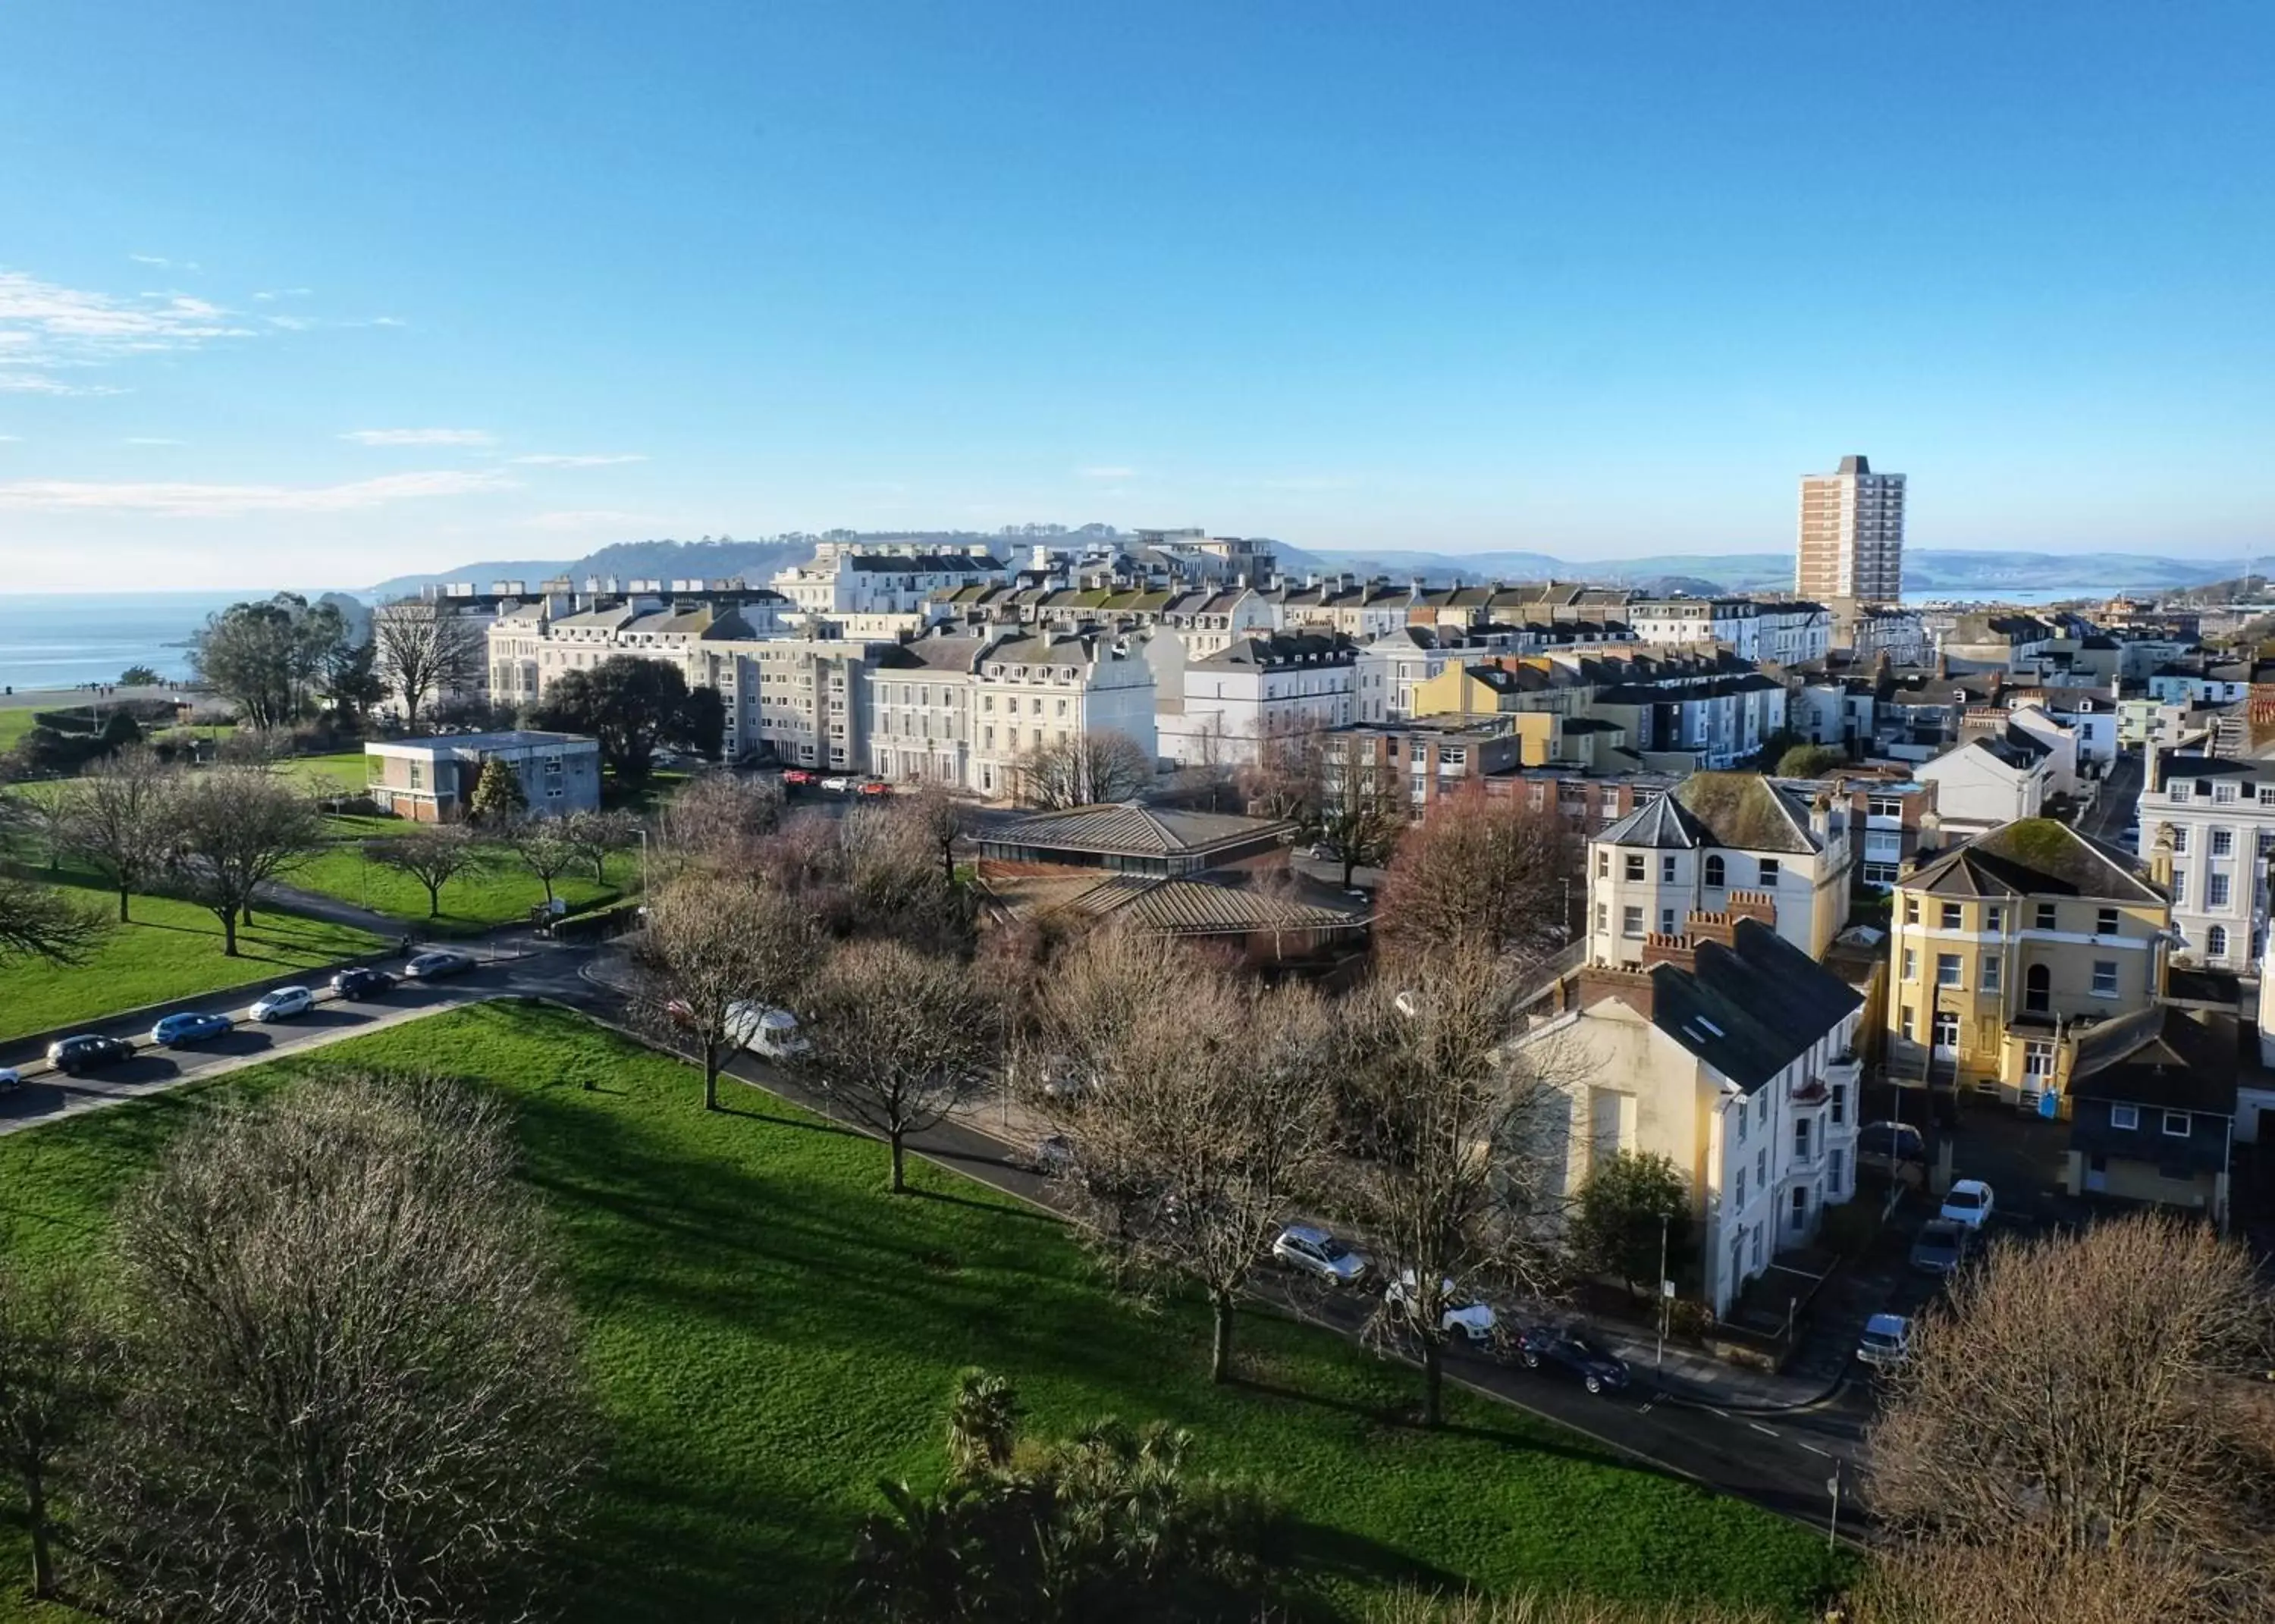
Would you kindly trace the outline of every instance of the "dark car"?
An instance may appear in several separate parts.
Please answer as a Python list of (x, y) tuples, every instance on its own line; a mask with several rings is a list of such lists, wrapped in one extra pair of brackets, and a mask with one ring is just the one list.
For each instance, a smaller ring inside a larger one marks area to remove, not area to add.
[(1924, 1225), (1910, 1250), (1909, 1263), (1915, 1270), (1940, 1276), (1950, 1274), (1964, 1262), (1972, 1233), (1964, 1226), (1948, 1220), (1936, 1218)]
[(49, 1046), (47, 1059), (57, 1071), (72, 1076), (131, 1059), (134, 1046), (126, 1039), (94, 1034), (79, 1034), (61, 1039)]
[(1578, 1379), (1591, 1394), (1622, 1390), (1629, 1384), (1630, 1371), (1627, 1363), (1577, 1333), (1553, 1328), (1521, 1330), (1515, 1336), (1515, 1357), (1527, 1369), (1547, 1369)]
[(445, 950), (439, 950), (420, 955), (410, 960), (405, 968), (405, 975), (410, 978), (430, 980), (457, 975), (473, 968), (475, 961), (468, 955)]
[(1886, 1120), (1866, 1123), (1857, 1130), (1856, 1154), (1858, 1165), (1892, 1169), (1901, 1163), (1920, 1163), (1925, 1160), (1924, 1137), (1919, 1127)]
[(335, 992), (342, 998), (357, 999), (381, 996), (393, 990), (397, 984), (395, 977), (382, 971), (367, 967), (356, 967), (341, 971), (333, 978), (331, 985)]

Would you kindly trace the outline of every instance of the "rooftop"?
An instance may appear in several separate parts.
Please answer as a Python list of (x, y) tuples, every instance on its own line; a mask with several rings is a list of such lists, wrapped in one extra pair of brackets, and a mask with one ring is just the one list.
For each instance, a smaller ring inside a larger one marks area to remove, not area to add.
[(1049, 849), (1106, 855), (1182, 856), (1205, 854), (1220, 848), (1266, 837), (1289, 838), (1295, 834), (1293, 824), (1234, 815), (1150, 808), (1131, 802), (1100, 804), (1041, 813), (999, 827), (982, 837), (982, 845)]
[(516, 729), (480, 733), (429, 736), (388, 741), (374, 741), (366, 744), (366, 753), (403, 752), (435, 755), (467, 751), (489, 751), (572, 745), (596, 745), (596, 741), (587, 735), (531, 729)]
[(1901, 884), (1903, 890), (1955, 896), (2067, 895), (2162, 904), (2167, 898), (2147, 880), (2131, 856), (2091, 839), (2050, 818), (2019, 820), (1992, 830), (1921, 866)]

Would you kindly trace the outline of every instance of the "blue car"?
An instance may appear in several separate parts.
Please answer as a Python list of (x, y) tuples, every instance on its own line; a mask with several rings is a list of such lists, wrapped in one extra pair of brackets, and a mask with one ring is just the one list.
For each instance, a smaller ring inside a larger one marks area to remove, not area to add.
[(233, 1030), (234, 1021), (224, 1015), (186, 1012), (163, 1017), (153, 1028), (149, 1040), (155, 1046), (182, 1046), (217, 1038)]

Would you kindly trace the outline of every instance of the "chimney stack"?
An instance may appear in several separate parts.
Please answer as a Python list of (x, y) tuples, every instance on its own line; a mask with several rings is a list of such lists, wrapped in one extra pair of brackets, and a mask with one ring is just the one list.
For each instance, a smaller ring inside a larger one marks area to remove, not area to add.
[(1727, 897), (1727, 911), (1731, 920), (1731, 940), (1734, 937), (1736, 920), (1750, 918), (1774, 929), (1777, 918), (1775, 897), (1770, 893), (1756, 891), (1732, 891)]
[(1648, 1021), (1653, 1013), (1654, 987), (1648, 972), (1592, 965), (1581, 968), (1576, 978), (1576, 1003), (1583, 1011), (1603, 1001), (1617, 999)]
[[(1686, 928), (1694, 948), (1700, 942), (1711, 940), (1727, 948), (1735, 947), (1735, 918), (1732, 912), (1694, 910), (1688, 915)], [(1731, 900), (1734, 905), (1742, 894), (1733, 894)], [(1773, 920), (1774, 907), (1770, 910)]]
[(1645, 937), (1641, 963), (1646, 970), (1656, 964), (1668, 963), (1686, 971), (1696, 971), (1696, 948), (1689, 939), (1681, 935), (1651, 933)]

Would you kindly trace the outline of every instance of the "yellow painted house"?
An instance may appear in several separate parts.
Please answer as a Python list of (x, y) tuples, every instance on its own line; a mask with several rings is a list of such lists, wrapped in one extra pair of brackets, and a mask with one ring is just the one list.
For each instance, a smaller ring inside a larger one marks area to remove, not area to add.
[(2027, 1105), (2052, 1089), (2067, 1100), (2079, 1036), (2102, 1023), (2145, 1012), (2162, 993), (2172, 933), (2170, 900), (2131, 857), (2050, 819), (2025, 819), (2004, 825), (1921, 865), (1895, 888), (1886, 1022), (1888, 1072), (1895, 1082), (1966, 1086)]

